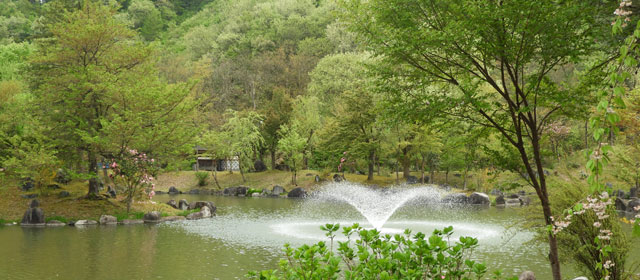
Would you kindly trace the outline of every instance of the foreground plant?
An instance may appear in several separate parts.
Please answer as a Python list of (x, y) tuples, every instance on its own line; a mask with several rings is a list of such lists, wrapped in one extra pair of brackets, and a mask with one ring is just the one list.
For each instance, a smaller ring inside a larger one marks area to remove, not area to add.
[[(387, 234), (382, 234), (376, 229), (367, 230), (356, 224), (349, 227), (344, 227), (342, 232), (347, 241), (338, 241), (334, 252), (335, 233), (340, 229), (340, 224), (328, 224), (321, 227), (330, 240), (328, 244), (322, 241), (312, 245), (304, 245), (295, 249), (286, 243), (284, 250), (286, 258), (280, 261), (279, 270), (267, 270), (259, 272), (251, 271), (247, 276), (253, 279), (412, 279), (481, 279), (487, 272), (486, 265), (470, 259), (473, 251), (478, 245), (478, 240), (471, 237), (460, 237), (458, 241), (452, 242), (453, 227), (449, 227), (439, 230), (435, 230), (432, 235), (428, 237), (422, 233), (413, 234), (408, 229), (402, 234), (391, 235)], [(494, 277), (499, 277), (500, 273), (496, 273)]]

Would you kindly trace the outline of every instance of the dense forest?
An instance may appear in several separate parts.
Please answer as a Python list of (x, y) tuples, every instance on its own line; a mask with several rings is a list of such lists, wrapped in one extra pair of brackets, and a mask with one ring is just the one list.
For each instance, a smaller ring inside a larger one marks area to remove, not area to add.
[[(549, 199), (577, 189), (582, 196), (600, 190), (640, 188), (640, 93), (637, 89), (636, 6), (630, 1), (492, 1), (470, 4), (463, 1), (193, 0), (43, 1), (7, 0), (0, 2), (0, 164), (3, 176), (20, 180), (31, 178), (39, 188), (48, 185), (61, 169), (88, 183), (88, 197), (99, 196), (103, 167), (133, 154), (154, 157), (155, 173), (193, 169), (195, 146), (206, 147), (207, 155), (219, 159), (237, 159), (242, 175), (263, 167), (291, 172), (291, 185), (295, 185), (299, 170), (363, 174), (371, 181), (375, 176), (414, 177), (425, 183), (449, 184), (450, 177), (460, 178), (459, 189), (506, 190), (532, 187), (540, 201), (542, 225), (554, 226), (553, 213), (563, 211)], [(548, 234), (554, 278), (559, 279), (556, 236)]]

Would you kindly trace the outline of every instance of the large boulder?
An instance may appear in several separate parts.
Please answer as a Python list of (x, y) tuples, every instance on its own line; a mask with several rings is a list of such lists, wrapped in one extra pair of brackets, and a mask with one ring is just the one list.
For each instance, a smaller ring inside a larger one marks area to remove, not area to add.
[(189, 204), (187, 200), (183, 199), (181, 199), (178, 204), (178, 205), (177, 209), (182, 210), (188, 210), (189, 208)]
[(302, 198), (306, 196), (306, 191), (302, 188), (298, 187), (298, 188), (293, 189), (289, 192), (287, 196), (290, 198)]
[(615, 202), (615, 204), (616, 210), (623, 211), (627, 211), (627, 202), (620, 197), (616, 197)]
[(186, 218), (188, 220), (194, 220), (206, 218), (210, 218), (212, 215), (210, 208), (207, 206), (203, 206), (199, 212), (189, 214)]
[(490, 204), (490, 200), (488, 195), (484, 193), (477, 192), (473, 192), (469, 197), (467, 201), (468, 204), (479, 204), (486, 205)]
[(99, 223), (102, 225), (116, 225), (118, 222), (116, 217), (109, 215), (102, 215), (99, 219)]
[(198, 201), (196, 202), (192, 202), (189, 206), (189, 210), (196, 209), (201, 209), (206, 206), (207, 206), (212, 213), (215, 213), (216, 211), (216, 206), (214, 206), (213, 202), (209, 201)]
[(181, 193), (175, 186), (171, 186), (168, 191), (168, 194), (181, 194)]
[(161, 220), (161, 213), (157, 211), (153, 211), (151, 212), (145, 213), (143, 217), (144, 223), (159, 223)]
[(498, 195), (500, 196), (496, 197), (496, 205), (504, 205), (506, 203), (505, 199), (503, 195)]
[(77, 220), (73, 225), (77, 227), (80, 226), (90, 226), (97, 225), (98, 223), (97, 221), (93, 220)]
[(44, 212), (39, 206), (39, 201), (34, 199), (30, 203), (29, 207), (23, 216), (21, 223), (22, 226), (45, 226), (45, 219)]
[(228, 187), (223, 190), (223, 195), (228, 196), (236, 196), (237, 194), (237, 187)]
[(285, 189), (282, 186), (276, 185), (272, 188), (271, 194), (275, 196), (278, 196), (284, 193), (285, 193)]
[(452, 193), (447, 195), (442, 199), (442, 203), (451, 203), (449, 204), (456, 203), (466, 203), (468, 199), (466, 195), (462, 193)]
[(167, 202), (167, 206), (168, 205), (175, 209), (178, 209), (178, 205), (176, 201), (172, 199), (171, 200)]
[(249, 188), (244, 186), (238, 186), (236, 191), (236, 195), (239, 196), (246, 196), (249, 190)]
[(254, 163), (254, 168), (255, 172), (262, 172), (267, 170), (267, 167), (262, 160), (256, 160)]

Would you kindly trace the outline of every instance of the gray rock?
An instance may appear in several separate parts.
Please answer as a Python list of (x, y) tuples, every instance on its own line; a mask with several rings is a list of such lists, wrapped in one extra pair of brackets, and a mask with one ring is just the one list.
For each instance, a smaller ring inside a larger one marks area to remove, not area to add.
[(316, 175), (314, 179), (316, 183), (317, 182), (321, 182), (322, 180), (319, 175)]
[(465, 194), (461, 193), (452, 193), (447, 195), (442, 199), (442, 203), (456, 204), (459, 203), (467, 203), (468, 198), (467, 197)]
[(23, 191), (28, 191), (34, 188), (35, 187), (35, 183), (34, 182), (31, 178), (26, 178), (22, 184), (20, 189)]
[(623, 211), (627, 211), (628, 206), (627, 205), (628, 203), (620, 197), (616, 197), (615, 202), (615, 204), (616, 210)]
[(52, 227), (57, 227), (66, 226), (66, 224), (60, 221), (56, 220), (51, 220), (45, 224), (47, 225), (45, 226)]
[(571, 280), (590, 280), (588, 278), (584, 276), (579, 276), (581, 277), (577, 277)]
[(168, 194), (178, 194), (182, 193), (174, 186), (171, 186), (168, 191)]
[(119, 223), (123, 225), (141, 224), (145, 223), (144, 222), (143, 220), (135, 219), (126, 219), (119, 222)]
[(339, 182), (346, 181), (346, 180), (343, 175), (338, 174), (334, 174), (333, 177), (334, 182)]
[(469, 197), (467, 201), (468, 204), (479, 204), (486, 205), (490, 204), (490, 200), (488, 195), (484, 193), (477, 192), (473, 192)]
[(254, 163), (254, 171), (257, 172), (262, 172), (267, 170), (267, 167), (262, 160), (256, 160)]
[(419, 181), (417, 177), (415, 176), (410, 175), (408, 176), (407, 176), (406, 180), (407, 184), (417, 184)]
[(518, 194), (519, 196), (523, 196), (526, 195), (526, 192), (523, 190), (519, 191)]
[(637, 198), (638, 196), (638, 188), (636, 187), (632, 188), (631, 188), (629, 192), (629, 197), (632, 198)]
[(67, 191), (61, 191), (58, 195), (59, 198), (63, 198), (71, 196), (69, 195), (71, 194)]
[(171, 199), (171, 200), (167, 202), (167, 206), (168, 205), (175, 209), (178, 209), (178, 205), (175, 200)]
[(212, 215), (211, 211), (208, 206), (203, 206), (199, 212), (189, 214), (186, 218), (188, 220), (196, 220), (206, 218), (210, 218)]
[(262, 189), (261, 194), (263, 196), (270, 196), (272, 195), (272, 191), (269, 190), (265, 188), (266, 189)]
[(183, 216), (170, 216), (166, 217), (162, 217), (161, 219), (161, 222), (170, 222), (183, 220), (187, 219)]
[(238, 186), (237, 188), (236, 195), (239, 196), (243, 196), (247, 195), (247, 194), (249, 190), (249, 188), (244, 186)]
[(228, 187), (223, 190), (223, 195), (228, 196), (236, 196), (237, 194), (237, 187)]
[(285, 191), (285, 190), (282, 186), (276, 185), (272, 188), (271, 194), (274, 195), (280, 195), (284, 193)]
[(531, 271), (525, 271), (519, 276), (518, 280), (536, 280), (535, 274)]
[(79, 226), (88, 226), (97, 225), (98, 223), (97, 221), (93, 220), (79, 220), (74, 223), (74, 226), (78, 227)]
[(193, 190), (189, 190), (188, 193), (189, 194), (200, 194), (200, 190), (198, 189), (191, 189)]
[(217, 208), (216, 207), (211, 201), (198, 201), (196, 202), (192, 202), (189, 206), (189, 210), (196, 209), (201, 209), (205, 207), (205, 206), (209, 208), (209, 210), (213, 213), (215, 213)]
[(143, 217), (144, 222), (147, 223), (159, 223), (161, 219), (161, 213), (157, 211), (151, 211), (153, 212), (146, 213)]
[(113, 216), (109, 215), (102, 215), (99, 219), (99, 223), (102, 225), (114, 225), (118, 223), (117, 218)]
[(44, 211), (39, 208), (39, 201), (34, 199), (30, 202), (29, 209), (27, 209), (21, 221), (21, 226), (45, 226), (45, 220)]
[(520, 197), (519, 196), (518, 194), (510, 194), (509, 193), (508, 198), (512, 199), (516, 199)]
[(527, 196), (522, 196), (520, 197), (519, 198), (519, 199), (521, 203), (521, 205), (529, 205), (531, 202), (531, 198)]
[(188, 210), (189, 208), (189, 204), (187, 200), (183, 199), (181, 199), (178, 204), (178, 208), (176, 209), (184, 210)]
[(302, 198), (306, 196), (306, 191), (302, 188), (298, 187), (290, 191), (287, 195), (290, 198)]
[(511, 199), (506, 199), (505, 204), (507, 206), (520, 206), (522, 205), (520, 199), (519, 199), (509, 198)]
[(506, 203), (505, 200), (504, 196), (502, 195), (498, 195), (500, 196), (496, 197), (496, 205), (504, 205)]
[(614, 192), (614, 195), (618, 197), (623, 198), (625, 197), (625, 192), (622, 190), (616, 190), (618, 191)]
[(261, 195), (261, 193), (255, 192), (250, 195), (253, 197), (260, 197)]

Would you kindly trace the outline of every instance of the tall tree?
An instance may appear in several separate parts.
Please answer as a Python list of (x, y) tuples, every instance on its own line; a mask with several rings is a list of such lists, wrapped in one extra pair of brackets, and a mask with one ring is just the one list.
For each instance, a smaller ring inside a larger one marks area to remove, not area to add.
[[(499, 1), (425, 0), (418, 1), (346, 0), (341, 2), (346, 11), (343, 17), (365, 40), (372, 51), (385, 57), (391, 63), (401, 63), (407, 66), (399, 69), (401, 80), (410, 79), (419, 84), (442, 84), (446, 92), (431, 96), (433, 102), (425, 108), (434, 109), (438, 104), (448, 108), (440, 112), (465, 118), (497, 130), (510, 145), (515, 148), (521, 160), (520, 171), (527, 175), (541, 202), (546, 225), (551, 226), (553, 222), (540, 144), (544, 129), (551, 116), (579, 103), (581, 96), (569, 95), (569, 91), (551, 78), (549, 74), (560, 69), (569, 62), (589, 52), (593, 41), (591, 28), (602, 5), (601, 1)], [(554, 279), (561, 280), (556, 237), (549, 231), (549, 257)]]
[(125, 151), (127, 147), (144, 151), (150, 154), (154, 152), (166, 152), (177, 147), (184, 147), (194, 134), (190, 129), (194, 127), (193, 116), (195, 102), (190, 96), (189, 88), (184, 84), (168, 85), (159, 79), (152, 60), (152, 49), (135, 40), (133, 31), (114, 17), (117, 7), (104, 5), (96, 2), (84, 1), (80, 9), (64, 12), (47, 27), (53, 37), (38, 41), (38, 50), (32, 59), (31, 76), (32, 87), (44, 118), (52, 125), (51, 134), (55, 136), (57, 149), (69, 154), (81, 154), (75, 159), (85, 159), (90, 177), (88, 197), (97, 197), (99, 190), (99, 180), (97, 176), (98, 160), (102, 157), (108, 158)]
[(223, 130), (229, 138), (230, 147), (229, 148), (229, 154), (237, 158), (241, 175), (244, 183), (246, 180), (243, 174), (249, 169), (252, 164), (252, 160), (260, 146), (263, 145), (264, 140), (260, 132), (259, 124), (263, 121), (263, 117), (257, 113), (252, 111), (241, 112), (230, 110), (226, 113), (228, 118), (227, 123), (223, 126)]

